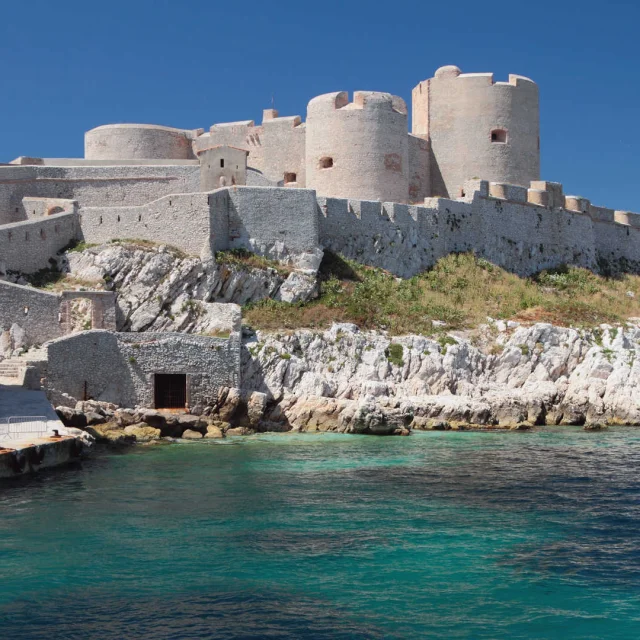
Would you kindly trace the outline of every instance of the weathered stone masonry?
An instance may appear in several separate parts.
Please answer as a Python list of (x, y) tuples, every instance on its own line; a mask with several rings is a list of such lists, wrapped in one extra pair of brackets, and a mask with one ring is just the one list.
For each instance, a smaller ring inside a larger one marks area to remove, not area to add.
[(89, 331), (56, 340), (48, 344), (48, 367), (46, 387), (52, 403), (73, 406), (77, 400), (96, 399), (128, 407), (141, 406), (154, 407), (153, 379), (156, 374), (187, 374), (187, 403), (189, 407), (204, 406), (215, 401), (219, 387), (238, 387), (240, 382), (240, 336), (235, 332), (227, 339), (193, 335), (164, 333), (117, 333), (106, 331)]

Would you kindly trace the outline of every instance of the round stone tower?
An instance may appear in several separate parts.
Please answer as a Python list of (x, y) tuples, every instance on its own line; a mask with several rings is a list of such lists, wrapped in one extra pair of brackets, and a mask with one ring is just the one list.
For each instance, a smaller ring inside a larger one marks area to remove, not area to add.
[(196, 159), (192, 148), (194, 139), (198, 132), (155, 125), (131, 124), (114, 124), (100, 126), (85, 133), (85, 158), (99, 160), (173, 159), (181, 160)]
[(533, 180), (539, 180), (540, 166), (539, 121), (539, 99), (537, 86), (531, 79), (510, 74), (508, 82), (494, 82), (493, 74), (485, 73), (463, 74), (456, 66), (446, 66), (437, 70), (434, 78), (422, 82), (414, 88), (412, 98), (413, 114), (412, 133), (429, 138), (432, 152), (431, 169), (431, 195), (455, 198), (460, 196), (464, 181), (473, 178), (526, 186)]
[(306, 187), (317, 191), (318, 195), (348, 198), (397, 202), (406, 202), (408, 198), (408, 153), (407, 110), (405, 102), (400, 98), (387, 93), (359, 91), (354, 93), (353, 102), (349, 102), (347, 92), (340, 92), (322, 95), (311, 100), (308, 106), (306, 128)]

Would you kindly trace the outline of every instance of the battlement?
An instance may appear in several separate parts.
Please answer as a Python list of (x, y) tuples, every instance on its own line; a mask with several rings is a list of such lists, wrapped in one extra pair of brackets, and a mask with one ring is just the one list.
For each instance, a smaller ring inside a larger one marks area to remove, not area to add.
[[(494, 74), (485, 72), (475, 73), (463, 73), (457, 66), (451, 65), (439, 68), (434, 75), (434, 80), (457, 80), (455, 81), (467, 80), (486, 85), (510, 85), (515, 87), (523, 85), (532, 85), (537, 86), (535, 82), (529, 78), (518, 74), (509, 74), (508, 81), (495, 81)], [(425, 81), (417, 86), (423, 85)]]
[(246, 120), (244, 121), (237, 121), (225, 123), (219, 123), (211, 125), (210, 130), (211, 133), (214, 133), (220, 130), (243, 130), (255, 127), (255, 120)]
[[(609, 208), (592, 205), (589, 199), (579, 196), (563, 194), (563, 187), (561, 183), (542, 181), (532, 181), (530, 188), (505, 183), (491, 182), (485, 180), (473, 179), (465, 181), (462, 197), (457, 200), (470, 203), (476, 198), (486, 198), (505, 201), (511, 203), (536, 206), (551, 210), (560, 210), (566, 212), (587, 215), (596, 223), (602, 223), (623, 225), (640, 228), (640, 214), (626, 211), (617, 211)], [(437, 198), (424, 198), (427, 204), (432, 207)]]
[(351, 110), (383, 110), (392, 111), (407, 116), (408, 110), (405, 102), (401, 97), (382, 92), (366, 91), (355, 91), (353, 95), (353, 101), (349, 101), (349, 97), (348, 92), (343, 91), (320, 95), (314, 98), (308, 103), (308, 114), (324, 111)]
[(303, 125), (301, 117), (299, 115), (291, 116), (279, 116), (278, 111), (274, 109), (265, 109), (263, 112), (263, 117), (262, 126), (282, 126), (292, 128)]

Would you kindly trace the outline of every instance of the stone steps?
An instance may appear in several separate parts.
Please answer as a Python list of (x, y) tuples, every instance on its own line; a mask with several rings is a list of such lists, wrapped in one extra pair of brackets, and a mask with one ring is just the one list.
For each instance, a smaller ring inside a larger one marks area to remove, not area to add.
[(8, 361), (2, 361), (0, 364), (0, 377), (11, 378), (18, 378), (20, 374), (21, 369), (26, 366), (26, 363), (20, 363)]
[(23, 374), (24, 369), (32, 363), (47, 361), (47, 352), (40, 350), (34, 350), (20, 356), (10, 358), (0, 361), (0, 378), (11, 379), (16, 380), (20, 379)]

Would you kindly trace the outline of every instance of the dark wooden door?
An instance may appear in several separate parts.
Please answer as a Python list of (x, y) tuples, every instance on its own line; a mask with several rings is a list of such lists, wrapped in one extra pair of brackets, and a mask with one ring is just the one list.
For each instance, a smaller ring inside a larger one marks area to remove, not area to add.
[(155, 374), (155, 408), (185, 408), (186, 402), (186, 374)]

